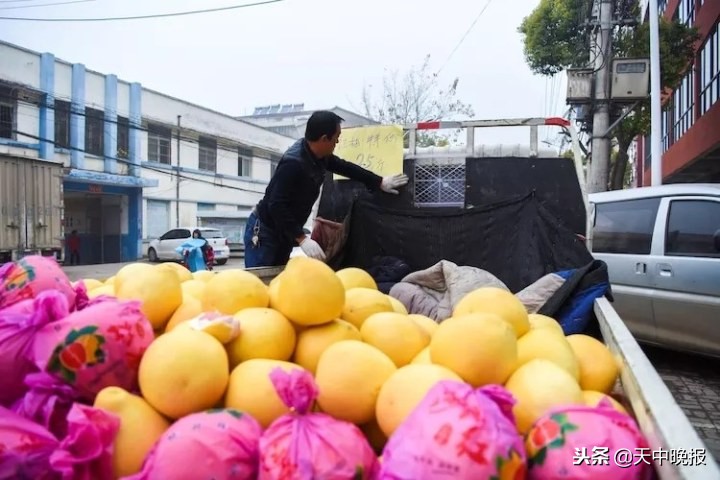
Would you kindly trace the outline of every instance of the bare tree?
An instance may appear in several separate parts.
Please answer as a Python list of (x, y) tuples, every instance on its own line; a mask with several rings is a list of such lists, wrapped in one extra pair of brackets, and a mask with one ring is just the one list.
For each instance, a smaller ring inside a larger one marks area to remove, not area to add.
[[(456, 98), (459, 78), (455, 78), (446, 89), (439, 85), (438, 76), (431, 71), (430, 55), (427, 55), (421, 65), (412, 67), (402, 75), (396, 70), (386, 71), (382, 84), (382, 90), (378, 95), (372, 85), (365, 85), (362, 94), (362, 107), (366, 116), (384, 124), (402, 124), (431, 121), (452, 120), (462, 117), (470, 117), (474, 115), (472, 107)], [(418, 145), (425, 146), (447, 144), (448, 140), (447, 136), (428, 134), (418, 131)]]

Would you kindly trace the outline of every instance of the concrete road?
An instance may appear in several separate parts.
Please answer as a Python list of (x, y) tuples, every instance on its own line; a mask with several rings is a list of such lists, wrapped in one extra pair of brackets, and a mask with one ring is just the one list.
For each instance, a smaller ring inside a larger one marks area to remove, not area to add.
[[(709, 449), (708, 455), (713, 455), (720, 462), (720, 360), (715, 360), (677, 353), (655, 348), (643, 347), (643, 349), (690, 420)], [(74, 281), (83, 278), (92, 278), (103, 280), (115, 274), (124, 264), (112, 264), (64, 267), (66, 274)], [(244, 268), (243, 258), (231, 258), (227, 265), (214, 267), (218, 271), (230, 268)]]

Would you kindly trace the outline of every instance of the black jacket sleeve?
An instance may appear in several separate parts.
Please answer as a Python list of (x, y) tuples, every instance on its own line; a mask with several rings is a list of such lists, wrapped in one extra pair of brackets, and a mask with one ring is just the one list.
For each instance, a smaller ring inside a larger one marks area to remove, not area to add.
[(330, 172), (338, 174), (354, 180), (359, 181), (366, 185), (369, 190), (379, 190), (382, 181), (382, 177), (358, 165), (342, 159), (332, 154), (327, 161), (327, 168)]
[(290, 240), (294, 240), (304, 235), (302, 227), (297, 225), (292, 214), (290, 206), (295, 196), (297, 180), (303, 174), (300, 162), (280, 162), (275, 173), (273, 180), (276, 185), (267, 201), (275, 228), (283, 235)]

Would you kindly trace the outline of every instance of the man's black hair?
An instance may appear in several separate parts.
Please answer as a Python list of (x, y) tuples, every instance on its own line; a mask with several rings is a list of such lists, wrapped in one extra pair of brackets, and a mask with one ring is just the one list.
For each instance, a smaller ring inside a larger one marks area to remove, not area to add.
[(330, 138), (336, 133), (339, 126), (344, 119), (332, 111), (321, 110), (319, 111), (315, 111), (310, 117), (307, 122), (305, 133), (305, 139), (309, 141), (316, 141), (321, 139), (324, 135)]

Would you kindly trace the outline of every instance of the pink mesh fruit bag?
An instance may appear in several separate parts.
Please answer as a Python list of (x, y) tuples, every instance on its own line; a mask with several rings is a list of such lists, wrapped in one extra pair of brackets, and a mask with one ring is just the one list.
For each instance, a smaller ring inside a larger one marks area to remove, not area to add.
[(74, 310), (76, 299), (76, 293), (70, 281), (62, 270), (60, 266), (52, 257), (34, 256), (27, 256), (15, 262), (10, 262), (0, 267), (0, 309), (7, 307), (22, 300), (33, 299), (40, 293), (44, 291), (54, 290), (64, 295), (68, 301), (69, 309)]
[(475, 389), (469, 385), (454, 381), (439, 381), (427, 394), (389, 439), (383, 451), (381, 471), (378, 478), (384, 480), (444, 480), (450, 478), (458, 480), (472, 480), (493, 478), (504, 479), (523, 479), (526, 471), (526, 456), (522, 438), (517, 431), (512, 410), (515, 400), (507, 390), (497, 384)]
[(32, 350), (36, 332), (51, 322), (65, 317), (69, 314), (68, 307), (68, 301), (64, 295), (55, 291), (42, 292), (35, 298), (20, 301), (0, 311), (0, 376), (2, 387), (0, 391), (0, 405), (9, 407), (28, 390), (24, 380), (27, 375), (37, 370), (32, 357)]
[(258, 460), (258, 443), (262, 430), (258, 422), (250, 416), (233, 409), (214, 409), (182, 417), (171, 425), (160, 438), (147, 456), (139, 473), (124, 478), (123, 480), (154, 480), (158, 479), (187, 480), (207, 479), (222, 480), (255, 479), (257, 474)]
[(374, 480), (378, 470), (377, 458), (359, 428), (350, 423), (338, 420), (324, 413), (309, 413), (319, 392), (311, 373), (296, 368), (289, 373), (277, 367), (270, 374), (271, 380), (281, 400), (291, 409), (291, 413), (281, 416), (268, 427), (260, 439), (260, 469), (258, 480), (290, 480), (341, 479)]
[(112, 480), (112, 446), (119, 427), (119, 419), (113, 415), (98, 409), (75, 403), (68, 415), (68, 434), (60, 440), (42, 427), (0, 406), (0, 478), (5, 479), (61, 480)]
[(34, 359), (37, 367), (70, 385), (76, 390), (82, 400), (92, 402), (99, 391), (108, 386), (117, 386), (129, 391), (137, 391), (137, 379), (139, 364), (142, 356), (154, 337), (152, 326), (140, 309), (140, 303), (135, 301), (121, 301), (110, 298), (89, 303), (86, 308), (72, 313), (63, 319), (46, 325), (38, 332), (34, 344)]
[(526, 436), (526, 446), (529, 458), (529, 479), (540, 480), (550, 478), (562, 478), (570, 480), (647, 480), (653, 477), (652, 454), (635, 421), (629, 416), (614, 409), (608, 400), (604, 400), (596, 407), (577, 406), (555, 409), (537, 420)]

